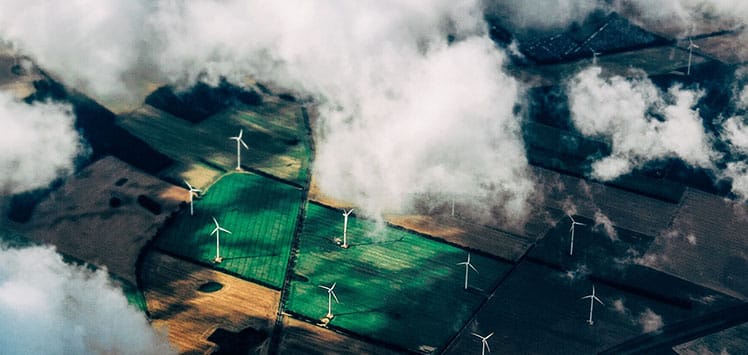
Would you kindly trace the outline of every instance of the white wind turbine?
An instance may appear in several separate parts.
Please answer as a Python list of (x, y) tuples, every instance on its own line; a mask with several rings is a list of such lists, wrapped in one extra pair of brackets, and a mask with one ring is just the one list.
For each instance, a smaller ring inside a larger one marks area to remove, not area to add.
[(198, 192), (203, 192), (199, 189), (196, 189), (185, 180), (183, 180), (189, 189), (189, 195), (190, 211), (190, 215), (194, 215), (193, 202), (193, 198), (195, 195), (196, 197)]
[(482, 355), (485, 355), (487, 349), (489, 353), (491, 351), (487, 341), (493, 334), (494, 336), (494, 332), (492, 332), (486, 336), (485, 337), (473, 332), (471, 334), (481, 339), (482, 345)]
[(690, 74), (692, 59), (692, 54), (693, 48), (700, 48), (699, 46), (694, 44), (690, 36), (689, 39), (689, 43), (688, 47), (689, 51), (688, 63), (687, 70), (687, 75), (691, 75)]
[(466, 291), (468, 287), (468, 283), (469, 269), (473, 269), (477, 274), (478, 270), (471, 264), (471, 260), (470, 253), (468, 253), (467, 260), (464, 262), (457, 263), (457, 265), (465, 265), (465, 275), (464, 284), (464, 288)]
[(597, 64), (597, 58), (600, 54), (600, 53), (595, 51), (595, 50), (590, 48), (590, 50), (592, 54), (592, 64), (595, 65)]
[(217, 221), (215, 217), (213, 217), (213, 222), (214, 220), (215, 227), (211, 233), (210, 234), (211, 236), (215, 234), (216, 236), (216, 256), (214, 260), (212, 260), (216, 263), (220, 263), (223, 259), (220, 255), (220, 232), (222, 231), (227, 233), (232, 234), (232, 232), (220, 226)]
[(344, 222), (343, 240), (343, 244), (340, 246), (343, 248), (348, 248), (347, 241), (347, 229), (348, 219), (349, 215), (353, 212), (353, 209), (352, 209), (348, 211), (343, 210)]
[(337, 304), (339, 301), (335, 294), (334, 289), (336, 285), (336, 282), (329, 287), (323, 286), (324, 285), (319, 285), (319, 287), (324, 289), (327, 290), (328, 296), (328, 311), (326, 317), (331, 320), (334, 316), (331, 309), (332, 303), (332, 299), (334, 298)]
[(589, 325), (593, 325), (594, 323), (593, 319), (592, 319), (594, 304), (595, 301), (599, 302), (601, 305), (605, 305), (604, 304), (595, 294), (595, 288), (593, 284), (592, 289), (592, 294), (580, 298), (580, 300), (589, 298), (590, 300), (590, 304), (589, 317), (587, 321)]
[(240, 132), (238, 136), (233, 137), (229, 137), (229, 139), (234, 140), (237, 142), (237, 165), (236, 170), (241, 170), (241, 149), (242, 145), (245, 149), (249, 150), (247, 145), (242, 139), (243, 133), (243, 129), (240, 129)]
[(572, 223), (570, 229), (570, 248), (569, 255), (573, 255), (574, 238), (575, 228), (576, 225), (584, 226), (587, 225), (579, 222), (576, 222), (571, 215), (568, 215)]

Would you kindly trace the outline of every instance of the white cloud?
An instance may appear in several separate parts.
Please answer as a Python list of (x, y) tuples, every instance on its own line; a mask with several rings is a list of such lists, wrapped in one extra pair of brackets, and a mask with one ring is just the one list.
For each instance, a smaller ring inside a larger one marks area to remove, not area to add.
[(602, 180), (612, 180), (650, 161), (668, 158), (678, 158), (693, 166), (709, 168), (712, 160), (717, 155), (710, 146), (711, 137), (705, 132), (698, 110), (694, 108), (703, 93), (699, 91), (686, 90), (678, 86), (673, 86), (664, 94), (646, 77), (625, 78), (618, 76), (603, 78), (600, 67), (591, 67), (581, 71), (569, 81), (569, 97), (572, 120), (577, 129), (585, 135), (608, 141), (611, 145), (612, 154), (592, 163), (592, 177)]
[(614, 227), (614, 225), (610, 218), (599, 210), (595, 211), (594, 218), (594, 228), (603, 230), (606, 236), (607, 236), (612, 240), (617, 240), (618, 238), (617, 233)]
[(639, 323), (642, 327), (644, 333), (656, 332), (662, 328), (664, 324), (662, 317), (658, 314), (651, 310), (648, 307), (645, 311), (640, 314), (639, 319)]
[(69, 105), (38, 102), (30, 105), (17, 100), (8, 93), (0, 92), (0, 124), (4, 128), (3, 137), (0, 142), (0, 193), (11, 194), (44, 187), (56, 178), (73, 171), (74, 159), (83, 151), (80, 137), (74, 127), (75, 118)]
[(0, 317), (3, 321), (0, 325), (0, 346), (4, 353), (15, 354), (165, 354), (174, 353), (163, 335), (157, 334), (149, 325), (144, 314), (129, 305), (121, 290), (113, 286), (105, 271), (91, 271), (83, 267), (72, 266), (64, 263), (59, 254), (46, 247), (34, 247), (19, 249), (7, 249), (3, 247), (0, 252)]

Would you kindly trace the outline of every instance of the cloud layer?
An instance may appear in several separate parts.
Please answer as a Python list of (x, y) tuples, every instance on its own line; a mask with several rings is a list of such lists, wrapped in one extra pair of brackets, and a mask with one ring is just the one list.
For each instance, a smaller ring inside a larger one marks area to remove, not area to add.
[(0, 145), (0, 194), (12, 194), (45, 187), (57, 177), (73, 171), (75, 158), (84, 151), (79, 134), (74, 127), (75, 118), (69, 105), (38, 102), (30, 105), (17, 100), (9, 94), (0, 91), (0, 124), (4, 130)]
[(611, 180), (630, 172), (634, 169), (652, 161), (669, 158), (678, 158), (693, 166), (707, 168), (711, 167), (711, 160), (717, 156), (711, 147), (712, 137), (706, 133), (699, 113), (695, 106), (703, 93), (674, 86), (666, 92), (662, 92), (646, 77), (625, 78), (618, 76), (606, 78), (601, 75), (602, 70), (598, 67), (590, 67), (573, 76), (568, 85), (569, 101), (572, 121), (577, 129), (583, 134), (609, 142), (611, 146), (611, 154), (593, 162), (591, 176), (602, 181)]
[(60, 255), (48, 247), (34, 247), (19, 249), (8, 249), (1, 247), (0, 255), (0, 317), (3, 321), (0, 325), (0, 346), (6, 354), (174, 354), (164, 336), (157, 334), (150, 326), (142, 313), (129, 305), (121, 290), (113, 286), (105, 271), (91, 271), (83, 267), (72, 266), (64, 263)]

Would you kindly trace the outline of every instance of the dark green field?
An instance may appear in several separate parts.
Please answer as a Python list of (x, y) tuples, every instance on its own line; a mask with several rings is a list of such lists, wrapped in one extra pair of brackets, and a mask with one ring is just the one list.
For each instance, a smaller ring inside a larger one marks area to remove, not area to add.
[(292, 186), (250, 173), (233, 173), (225, 176), (212, 185), (201, 199), (195, 201), (195, 215), (190, 217), (188, 208), (165, 227), (156, 239), (156, 247), (174, 254), (202, 263), (210, 263), (215, 255), (215, 236), (209, 235), (214, 228), (212, 217), (216, 218), (222, 227), (230, 230), (233, 234), (221, 233), (221, 256), (225, 259), (215, 267), (276, 288), (282, 287), (290, 251), (290, 246), (297, 220), (301, 199), (301, 190)]
[(342, 236), (343, 215), (338, 211), (309, 202), (300, 242), (298, 259), (286, 306), (287, 310), (314, 319), (323, 318), (327, 311), (327, 292), (318, 285), (328, 286), (337, 281), (335, 291), (341, 303), (332, 305), (334, 316), (330, 325), (412, 350), (440, 349), (468, 321), (488, 292), (496, 286), (499, 280), (512, 265), (478, 255), (472, 254), (472, 263), (481, 273), (470, 272), (470, 290), (463, 290), (464, 267), (456, 264), (466, 259), (467, 251), (408, 232), (350, 216), (348, 228), (349, 249), (341, 249), (333, 239)]

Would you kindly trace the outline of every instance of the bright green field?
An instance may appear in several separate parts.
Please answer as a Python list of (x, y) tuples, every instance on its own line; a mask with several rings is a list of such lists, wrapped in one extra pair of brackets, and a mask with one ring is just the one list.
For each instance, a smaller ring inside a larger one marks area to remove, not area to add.
[(215, 267), (276, 288), (282, 287), (289, 256), (291, 242), (296, 225), (300, 206), (302, 191), (295, 187), (250, 173), (232, 173), (223, 177), (210, 187), (200, 199), (195, 201), (195, 215), (190, 217), (188, 208), (165, 227), (156, 239), (156, 247), (201, 263), (210, 263), (216, 252), (216, 237), (209, 235), (214, 228), (212, 217), (216, 218), (222, 227), (230, 230), (232, 234), (220, 233), (220, 248), (223, 261)]
[(327, 292), (318, 285), (328, 286), (337, 281), (335, 291), (341, 303), (333, 305), (334, 318), (329, 324), (366, 336), (417, 351), (421, 346), (443, 348), (447, 342), (467, 321), (482, 301), (512, 265), (473, 254), (472, 262), (481, 274), (470, 273), (470, 286), (477, 289), (463, 290), (464, 267), (456, 264), (466, 259), (467, 251), (395, 228), (380, 226), (370, 221), (350, 217), (348, 228), (349, 249), (341, 249), (332, 239), (342, 237), (343, 217), (340, 211), (309, 202), (299, 246), (299, 255), (294, 271), (296, 275), (291, 283), (289, 298), (285, 305), (288, 310), (313, 319), (323, 318), (327, 312)]

